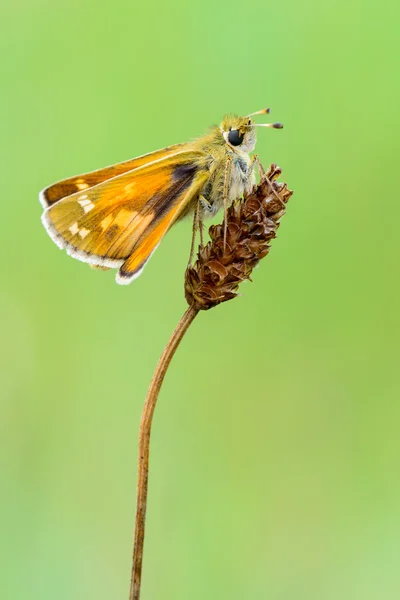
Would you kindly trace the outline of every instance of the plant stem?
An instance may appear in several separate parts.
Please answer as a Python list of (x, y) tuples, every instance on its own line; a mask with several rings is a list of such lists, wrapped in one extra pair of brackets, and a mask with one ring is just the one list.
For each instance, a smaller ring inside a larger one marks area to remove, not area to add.
[(139, 432), (138, 473), (136, 515), (131, 583), (129, 600), (140, 600), (143, 553), (148, 486), (150, 439), (152, 420), (159, 393), (166, 373), (172, 358), (184, 335), (197, 314), (199, 309), (189, 307), (176, 327), (170, 339), (161, 356), (153, 376), (143, 408)]

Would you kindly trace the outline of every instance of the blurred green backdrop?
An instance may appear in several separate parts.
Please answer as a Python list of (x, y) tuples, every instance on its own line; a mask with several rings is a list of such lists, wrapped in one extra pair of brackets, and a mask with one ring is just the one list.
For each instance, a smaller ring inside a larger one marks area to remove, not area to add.
[(190, 222), (182, 223), (169, 234), (139, 280), (126, 288), (114, 284), (114, 273), (96, 272), (58, 250), (41, 227), (37, 192), (48, 183), (200, 135), (226, 112), (246, 113), (270, 105), (273, 119), (285, 122), (283, 132), (259, 130), (258, 151), (264, 163), (277, 162), (294, 194), (271, 253), (254, 274), (254, 284), (243, 285), (242, 297), (198, 317), (175, 358), (160, 397), (153, 432), (143, 599), (179, 600), (265, 598), (271, 600), (396, 599), (400, 597), (399, 368), (399, 203), (397, 192), (399, 122), (398, 69), (398, 2), (326, 2), (285, 0), (278, 3), (228, 1), (178, 2), (7, 0), (1, 6), (1, 144), (2, 178), (1, 409), (2, 478), (1, 507), (1, 599), (126, 599), (129, 585), (135, 490), (137, 433), (143, 400), (160, 352), (185, 308), (182, 287), (190, 237)]

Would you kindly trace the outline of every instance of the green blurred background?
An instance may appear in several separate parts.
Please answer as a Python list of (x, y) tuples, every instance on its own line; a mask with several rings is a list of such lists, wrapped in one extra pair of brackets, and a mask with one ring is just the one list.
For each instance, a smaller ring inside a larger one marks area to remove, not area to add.
[(198, 317), (175, 358), (161, 394), (153, 429), (143, 600), (179, 600), (265, 598), (271, 600), (396, 599), (400, 597), (399, 360), (399, 203), (397, 189), (399, 124), (398, 67), (398, 2), (284, 2), (165, 2), (6, 0), (1, 6), (1, 159), (2, 163), (1, 392), (1, 599), (103, 600), (128, 598), (135, 496), (137, 434), (143, 401), (156, 362), (185, 305), (182, 286), (191, 233), (189, 221), (181, 224), (169, 234), (139, 280), (126, 288), (115, 285), (113, 272), (98, 272), (58, 251), (41, 226), (38, 191), (51, 182), (198, 136), (228, 112), (244, 114), (267, 105), (272, 107), (272, 119), (284, 122), (284, 131), (259, 130), (258, 151), (264, 164), (277, 162), (294, 194), (271, 252), (242, 290), (243, 296)]

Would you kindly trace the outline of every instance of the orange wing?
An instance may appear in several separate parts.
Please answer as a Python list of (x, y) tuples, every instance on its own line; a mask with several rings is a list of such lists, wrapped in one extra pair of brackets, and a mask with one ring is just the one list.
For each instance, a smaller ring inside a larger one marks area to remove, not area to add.
[(199, 194), (211, 174), (204, 164), (204, 153), (186, 150), (144, 165), (61, 199), (48, 207), (42, 217), (43, 223), (55, 243), (79, 260), (104, 267), (120, 268), (117, 278), (118, 283), (128, 283), (138, 275), (162, 238), (174, 222), (185, 210), (190, 201)]
[(120, 163), (87, 173), (69, 178), (56, 183), (44, 189), (40, 194), (39, 199), (43, 207), (46, 208), (61, 199), (76, 193), (83, 191), (107, 180), (137, 168), (143, 165), (166, 157), (176, 153), (185, 145), (183, 144), (177, 144)]

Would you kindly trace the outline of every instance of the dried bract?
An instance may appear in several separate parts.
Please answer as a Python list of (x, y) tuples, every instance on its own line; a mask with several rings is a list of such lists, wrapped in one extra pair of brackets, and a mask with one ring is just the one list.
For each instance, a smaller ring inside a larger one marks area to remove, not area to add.
[(276, 237), (279, 221), (285, 212), (287, 203), (293, 192), (288, 189), (286, 183), (279, 183), (275, 180), (281, 175), (281, 169), (273, 163), (259, 183), (250, 194), (232, 204), (227, 211), (227, 223), (226, 242), (224, 246), (224, 224), (210, 226), (209, 233), (211, 240), (204, 247), (200, 248), (195, 264), (187, 269), (185, 276), (185, 296), (189, 305), (198, 310), (207, 310), (221, 303), (236, 297), (239, 284), (243, 281), (250, 279), (251, 272), (261, 259), (269, 253), (271, 240)]

